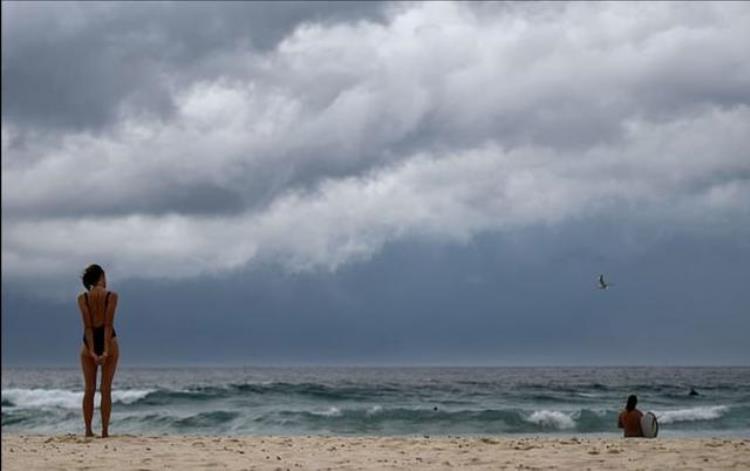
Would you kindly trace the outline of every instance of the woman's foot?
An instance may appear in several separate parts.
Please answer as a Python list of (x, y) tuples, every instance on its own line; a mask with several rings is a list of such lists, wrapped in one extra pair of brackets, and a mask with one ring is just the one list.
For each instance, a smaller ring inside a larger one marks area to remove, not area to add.
[(88, 430), (85, 433), (85, 437), (93, 437), (95, 436), (93, 432), (94, 431)]
[(107, 438), (109, 436), (107, 431), (103, 431), (101, 435), (101, 438)]

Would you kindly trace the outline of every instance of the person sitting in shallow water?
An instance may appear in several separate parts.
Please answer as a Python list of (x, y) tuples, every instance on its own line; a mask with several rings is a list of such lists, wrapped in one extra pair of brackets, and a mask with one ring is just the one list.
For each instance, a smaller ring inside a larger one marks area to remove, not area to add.
[(642, 412), (636, 409), (637, 400), (637, 396), (633, 395), (630, 395), (627, 400), (626, 407), (620, 414), (618, 418), (618, 427), (624, 429), (624, 437), (643, 437), (643, 434), (641, 426), (641, 420), (643, 416)]

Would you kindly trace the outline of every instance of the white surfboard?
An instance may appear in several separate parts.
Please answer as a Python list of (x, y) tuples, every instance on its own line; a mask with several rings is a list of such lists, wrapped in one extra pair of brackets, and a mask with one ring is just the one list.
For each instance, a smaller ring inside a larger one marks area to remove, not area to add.
[(655, 415), (651, 412), (646, 412), (642, 417), (641, 422), (641, 426), (644, 438), (655, 438), (658, 434), (659, 427), (658, 422)]

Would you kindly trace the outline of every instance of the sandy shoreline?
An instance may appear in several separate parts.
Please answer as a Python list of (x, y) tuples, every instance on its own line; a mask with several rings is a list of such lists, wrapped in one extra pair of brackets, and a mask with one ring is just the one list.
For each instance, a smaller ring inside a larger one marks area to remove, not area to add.
[(155, 437), (123, 435), (102, 439), (86, 439), (81, 436), (4, 435), (2, 439), (2, 470), (74, 470), (115, 469), (140, 470), (179, 469), (284, 470), (309, 469), (313, 470), (440, 469), (568, 469), (572, 470), (623, 469), (750, 469), (750, 438), (694, 438), (640, 439), (568, 437), (564, 438), (452, 437), (226, 437), (170, 436)]

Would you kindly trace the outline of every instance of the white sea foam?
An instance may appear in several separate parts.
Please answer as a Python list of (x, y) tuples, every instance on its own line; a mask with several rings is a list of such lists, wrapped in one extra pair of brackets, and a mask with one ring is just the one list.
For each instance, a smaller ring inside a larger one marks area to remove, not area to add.
[(532, 413), (526, 420), (532, 423), (535, 423), (543, 426), (556, 428), (559, 429), (567, 429), (575, 427), (575, 423), (573, 419), (563, 412), (547, 410), (540, 410)]
[(374, 405), (374, 406), (367, 410), (367, 415), (374, 415), (382, 411), (383, 410), (382, 406), (378, 405)]
[(579, 397), (590, 398), (597, 398), (602, 397), (602, 394), (596, 393), (589, 393), (583, 392), (579, 392), (574, 394)]
[(717, 419), (726, 413), (730, 408), (721, 404), (716, 406), (707, 406), (683, 409), (660, 411), (653, 411), (659, 422), (665, 424), (679, 422), (684, 422), (710, 420)]
[(317, 413), (320, 415), (327, 416), (340, 416), (341, 414), (341, 410), (335, 406), (331, 406), (330, 408), (325, 411)]
[[(2, 390), (2, 400), (12, 403), (12, 407), (21, 408), (49, 408), (53, 407), (73, 409), (80, 408), (83, 395), (83, 391), (72, 391), (60, 389), (31, 389), (14, 388)], [(154, 390), (114, 390), (112, 393), (112, 399), (114, 403), (130, 404), (144, 397)], [(95, 405), (99, 405), (101, 395), (97, 392), (95, 396)]]
[(130, 404), (135, 402), (145, 397), (149, 394), (157, 391), (152, 389), (142, 390), (137, 390), (133, 389), (119, 390), (116, 389), (112, 391), (112, 398), (114, 402), (125, 404)]

